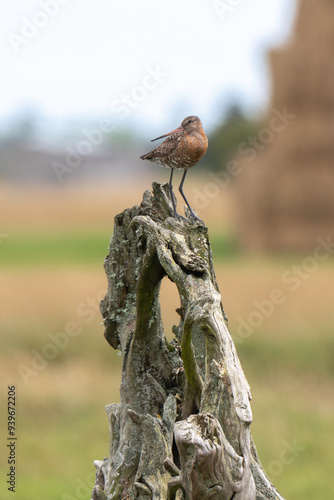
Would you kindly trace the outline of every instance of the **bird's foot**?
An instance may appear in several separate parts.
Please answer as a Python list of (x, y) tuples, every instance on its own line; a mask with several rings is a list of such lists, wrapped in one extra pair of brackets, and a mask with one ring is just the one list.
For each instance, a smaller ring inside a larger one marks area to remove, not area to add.
[[(176, 221), (180, 221), (182, 220), (187, 222), (191, 221), (193, 224), (196, 220), (205, 226), (205, 223), (194, 213), (192, 209), (186, 208), (186, 213), (187, 217), (185, 217), (177, 213), (176, 208), (174, 205), (174, 217)], [(188, 214), (189, 212), (189, 216)]]
[(175, 220), (180, 221), (178, 220), (183, 220), (187, 222), (188, 222), (188, 219), (185, 217), (181, 215), (179, 215), (175, 210), (174, 215)]
[(194, 223), (196, 220), (205, 226), (205, 223), (197, 216), (193, 213), (191, 213), (189, 217), (185, 217), (177, 213), (175, 213), (174, 216), (175, 220), (179, 221), (183, 220), (184, 221)]
[(204, 221), (197, 216), (192, 210), (188, 211), (190, 212), (190, 218), (194, 224), (195, 221), (198, 221), (205, 226), (205, 225)]

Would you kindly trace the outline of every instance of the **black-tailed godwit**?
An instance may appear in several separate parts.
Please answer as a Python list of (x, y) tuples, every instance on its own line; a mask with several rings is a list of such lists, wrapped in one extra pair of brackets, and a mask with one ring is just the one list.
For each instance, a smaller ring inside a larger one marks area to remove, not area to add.
[(179, 191), (183, 198), (189, 210), (192, 219), (196, 219), (202, 222), (195, 214), (189, 204), (183, 192), (183, 185), (188, 169), (197, 164), (207, 151), (208, 144), (208, 140), (203, 129), (200, 119), (196, 116), (189, 116), (183, 120), (180, 126), (174, 130), (151, 141), (152, 142), (159, 139), (166, 138), (159, 146), (148, 153), (140, 157), (140, 159), (151, 161), (161, 166), (171, 168), (171, 173), (169, 183), (170, 193), (174, 211), (174, 218), (184, 218), (177, 214), (173, 193), (173, 188), (172, 183), (174, 168), (184, 170), (179, 189)]

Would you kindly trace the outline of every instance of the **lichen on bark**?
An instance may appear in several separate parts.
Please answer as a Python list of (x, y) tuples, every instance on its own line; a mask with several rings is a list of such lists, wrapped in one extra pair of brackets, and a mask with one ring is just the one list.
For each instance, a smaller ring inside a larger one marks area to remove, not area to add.
[[(120, 403), (107, 405), (110, 436), (110, 456), (102, 461), (95, 460), (96, 481), (92, 494), (92, 500), (149, 499), (177, 499), (191, 500), (212, 499), (257, 500), (264, 499), (283, 500), (266, 475), (258, 458), (250, 432), (252, 417), (250, 405), (250, 389), (240, 363), (229, 331), (214, 270), (208, 229), (200, 223), (174, 219), (168, 187), (153, 182), (153, 193), (146, 191), (141, 203), (115, 217), (114, 231), (105, 265), (109, 291), (101, 304), (106, 340), (115, 349), (120, 349), (122, 354), (122, 379), (120, 391)], [(176, 285), (180, 297), (179, 324), (173, 326), (174, 340), (169, 343), (165, 338), (159, 299), (161, 281), (167, 277)]]

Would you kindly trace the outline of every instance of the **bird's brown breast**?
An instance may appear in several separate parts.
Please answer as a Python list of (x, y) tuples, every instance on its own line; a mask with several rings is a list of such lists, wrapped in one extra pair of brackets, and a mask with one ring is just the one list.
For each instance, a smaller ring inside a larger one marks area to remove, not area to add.
[(187, 155), (192, 166), (199, 162), (206, 152), (208, 147), (208, 140), (206, 136), (203, 131), (203, 133), (195, 133), (186, 135), (184, 139), (185, 140), (185, 144), (184, 148)]

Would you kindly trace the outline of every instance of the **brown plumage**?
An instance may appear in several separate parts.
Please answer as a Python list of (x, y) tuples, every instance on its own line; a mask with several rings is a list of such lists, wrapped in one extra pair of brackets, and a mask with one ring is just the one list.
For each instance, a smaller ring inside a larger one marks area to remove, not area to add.
[(179, 190), (189, 209), (192, 218), (200, 220), (194, 213), (189, 204), (183, 192), (183, 184), (186, 176), (187, 170), (197, 164), (207, 151), (208, 144), (208, 140), (204, 132), (200, 119), (196, 116), (189, 116), (183, 120), (180, 126), (176, 129), (151, 141), (152, 142), (159, 139), (166, 138), (159, 146), (148, 153), (140, 157), (140, 159), (151, 161), (161, 166), (171, 168), (171, 174), (169, 184), (174, 211), (174, 215), (176, 219), (182, 217), (177, 214), (173, 193), (172, 181), (174, 168), (185, 170), (179, 188)]

